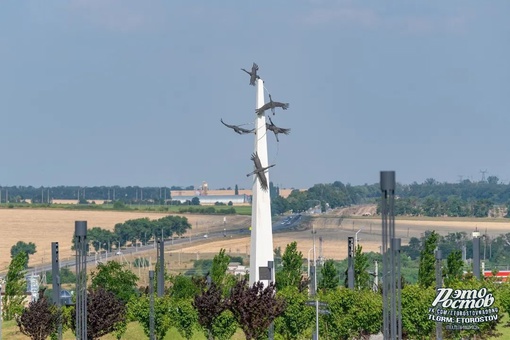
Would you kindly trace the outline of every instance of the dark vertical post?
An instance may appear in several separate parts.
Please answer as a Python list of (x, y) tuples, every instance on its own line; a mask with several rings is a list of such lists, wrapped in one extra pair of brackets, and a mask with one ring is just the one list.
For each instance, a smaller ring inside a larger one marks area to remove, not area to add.
[[(59, 311), (61, 307), (61, 300), (60, 296), (61, 290), (61, 286), (59, 264), (59, 246), (58, 242), (51, 242), (52, 254), (52, 287), (53, 303)], [(58, 324), (58, 332), (57, 336), (59, 340), (63, 339), (62, 338), (62, 321), (63, 320), (59, 319)]]
[[(272, 283), (274, 283), (274, 261), (268, 261), (268, 267), (270, 270), (270, 277), (269, 284)], [(268, 334), (268, 339), (270, 340), (274, 340), (274, 321), (272, 321), (269, 327)]]
[(391, 293), (392, 289), (395, 285), (395, 271), (393, 270), (395, 257), (393, 252), (390, 248), (392, 240), (395, 236), (394, 206), (395, 182), (395, 171), (380, 171), (380, 184), (382, 195), (381, 204), (382, 226), (382, 243), (381, 252), (383, 259), (382, 281), (383, 303), (383, 333), (384, 339), (397, 339), (396, 329), (392, 329), (391, 321), (392, 317), (391, 312)]
[(75, 237), (76, 259), (76, 335), (76, 340), (86, 340), (87, 338), (87, 275), (86, 267), (87, 253), (87, 221), (75, 221)]
[(350, 289), (354, 289), (354, 241), (354, 237), (348, 237), (348, 267), (347, 271), (348, 283), (348, 288)]
[(391, 241), (391, 248), (392, 260), (394, 265), (391, 269), (392, 273), (391, 292), (391, 327), (393, 333), (397, 339), (402, 339), (402, 324), (401, 301), (401, 263), (400, 259), (401, 243), (401, 238), (393, 238)]
[(158, 297), (162, 297), (164, 294), (164, 286), (165, 288), (164, 279), (165, 268), (164, 255), (164, 241), (162, 237), (161, 239), (158, 243), (159, 256), (158, 261), (159, 263), (157, 279), (157, 293)]
[[(441, 269), (442, 253), (439, 249), (435, 251), (436, 267), (435, 265), (436, 283), (436, 290), (442, 288), (442, 267)], [(436, 322), (436, 339), (438, 340), (442, 340), (442, 322)]]
[(150, 340), (155, 340), (155, 325), (154, 304), (154, 274), (155, 274), (153, 270), (149, 270), (149, 284), (150, 304), (150, 317), (149, 321), (150, 331)]
[(473, 275), (478, 279), (480, 279), (480, 237), (474, 235), (473, 240)]

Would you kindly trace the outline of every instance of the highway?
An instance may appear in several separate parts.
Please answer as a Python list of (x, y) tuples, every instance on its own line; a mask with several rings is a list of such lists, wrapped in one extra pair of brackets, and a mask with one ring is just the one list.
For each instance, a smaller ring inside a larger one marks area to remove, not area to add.
[[(194, 235), (177, 237), (169, 240), (165, 240), (165, 247), (183, 244), (192, 244), (206, 239), (210, 241), (220, 239), (225, 237), (242, 236), (248, 236), (251, 231), (247, 228), (236, 228), (223, 231), (216, 231), (208, 233), (201, 233)], [(293, 214), (272, 224), (273, 232), (282, 232), (294, 228), (300, 223), (302, 218), (301, 214)], [(115, 254), (119, 251), (117, 250), (109, 252), (103, 251), (97, 254), (87, 256), (87, 267), (95, 267), (98, 262), (106, 261), (111, 258), (119, 257)], [(141, 253), (155, 249), (154, 243), (150, 243), (150, 244), (133, 247), (127, 247), (121, 248), (122, 254), (119, 256), (123, 256), (135, 253)], [(28, 273), (32, 272), (39, 273), (50, 271), (52, 268), (51, 263), (28, 269)], [(71, 269), (75, 267), (75, 259), (68, 259), (64, 260), (60, 259), (60, 269), (65, 267)]]

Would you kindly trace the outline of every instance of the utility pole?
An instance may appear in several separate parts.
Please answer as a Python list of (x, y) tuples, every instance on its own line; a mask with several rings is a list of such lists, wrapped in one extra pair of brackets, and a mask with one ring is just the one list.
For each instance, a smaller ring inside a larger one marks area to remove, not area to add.
[(155, 340), (155, 325), (154, 304), (154, 276), (155, 272), (151, 269), (149, 272), (149, 279), (150, 309), (149, 321), (150, 331), (150, 340)]
[(350, 289), (354, 289), (354, 261), (354, 245), (353, 247), (354, 242), (354, 238), (352, 237), (348, 237), (348, 267), (347, 271), (348, 281), (348, 288)]
[[(442, 286), (442, 268), (441, 270), (442, 253), (439, 249), (435, 251), (436, 267), (436, 290), (443, 287)], [(436, 322), (436, 339), (438, 340), (442, 340), (443, 337), (442, 332), (442, 322)]]
[(0, 340), (2, 340), (2, 323), (3, 319), (2, 314), (3, 314), (2, 305), (2, 286), (0, 282)]
[(478, 279), (480, 279), (480, 233), (476, 228), (474, 232), (472, 232), (473, 242), (473, 275)]
[[(59, 312), (61, 308), (61, 297), (60, 299), (61, 291), (60, 269), (59, 260), (59, 242), (51, 242), (52, 252), (52, 284), (53, 298), (53, 302)], [(62, 320), (59, 318), (58, 324), (57, 337), (60, 340), (62, 339)]]
[(312, 231), (313, 237), (313, 259), (314, 267), (313, 265), (314, 271), (314, 286), (313, 293), (315, 301), (316, 323), (315, 325), (314, 340), (319, 340), (319, 314), (317, 290), (317, 282), (316, 253), (315, 240), (316, 230), (314, 229), (314, 225), (312, 225), (313, 229)]

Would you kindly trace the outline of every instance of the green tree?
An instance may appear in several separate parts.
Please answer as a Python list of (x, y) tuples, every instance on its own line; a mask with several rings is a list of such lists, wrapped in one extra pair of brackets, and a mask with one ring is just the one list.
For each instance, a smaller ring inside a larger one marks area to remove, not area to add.
[(126, 210), (127, 208), (126, 204), (124, 202), (120, 201), (115, 201), (113, 204), (113, 209), (116, 210)]
[(412, 260), (416, 260), (420, 255), (421, 243), (419, 239), (415, 237), (411, 237), (407, 246), (402, 246), (402, 252), (408, 255)]
[(192, 339), (194, 332), (198, 326), (198, 316), (197, 311), (193, 307), (191, 299), (172, 299), (171, 302), (170, 313), (171, 315), (172, 325), (176, 327), (180, 335), (186, 339)]
[(489, 210), (492, 208), (494, 204), (491, 200), (487, 199), (481, 199), (483, 200), (478, 200), (474, 202), (473, 209), (473, 215), (476, 217), (488, 217), (489, 214)]
[[(169, 310), (171, 307), (169, 296), (154, 297), (154, 326), (156, 337), (156, 339), (164, 339), (165, 336), (172, 324), (172, 316)], [(148, 338), (150, 335), (150, 305), (149, 296), (145, 295), (136, 299), (131, 299), (128, 304), (129, 319), (138, 321), (142, 326), (145, 334)]]
[(362, 246), (358, 244), (355, 251), (355, 255), (354, 270), (355, 280), (354, 284), (357, 289), (371, 289), (370, 279), (370, 275), (368, 272), (369, 265), (369, 261), (367, 256), (362, 250)]
[(277, 292), (277, 296), (281, 297), (285, 302), (285, 310), (280, 316), (275, 319), (275, 332), (286, 340), (292, 340), (302, 338), (306, 331), (310, 328), (315, 316), (314, 308), (306, 305), (308, 297), (306, 292), (300, 292), (295, 286), (289, 286)]
[(200, 205), (200, 201), (198, 197), (193, 197), (191, 201), (191, 205)]
[[(498, 299), (504, 311), (508, 314), (510, 314), (510, 282), (506, 282), (502, 283), (500, 288), (498, 292)], [(510, 321), (507, 321), (507, 325), (510, 325)]]
[(234, 193), (235, 195), (239, 195), (239, 191), (237, 183), (235, 186)]
[(25, 252), (28, 255), (32, 255), (36, 253), (36, 246), (33, 242), (26, 243), (22, 241), (18, 241), (15, 245), (12, 246), (10, 251), (11, 255), (11, 258), (14, 258), (17, 254), (21, 252)]
[(105, 263), (99, 263), (96, 271), (91, 272), (91, 286), (93, 289), (102, 288), (115, 294), (115, 296), (125, 303), (127, 303), (132, 297), (137, 295), (137, 285), (138, 277), (133, 272), (128, 269), (124, 269), (124, 265), (115, 261), (109, 261)]
[(331, 259), (327, 259), (321, 269), (321, 278), (318, 284), (318, 289), (319, 289), (325, 292), (329, 290), (335, 290), (339, 285), (339, 273), (335, 265), (335, 261)]
[(169, 294), (172, 298), (183, 299), (187, 299), (192, 298), (196, 296), (200, 293), (200, 287), (196, 285), (193, 281), (192, 277), (180, 274), (170, 277), (171, 286), (169, 290)]
[(303, 261), (303, 254), (297, 250), (297, 242), (294, 241), (287, 245), (282, 258), (282, 269), (276, 273), (276, 280), (277, 288), (281, 289), (288, 286), (294, 286), (298, 288), (300, 287), (302, 279), (302, 274), (301, 270)]
[(212, 327), (212, 334), (214, 339), (223, 340), (227, 340), (231, 339), (236, 332), (238, 326), (233, 314), (230, 310), (224, 310), (214, 321)]
[(327, 303), (327, 308), (330, 313), (323, 316), (320, 321), (320, 333), (322, 333), (324, 338), (335, 339), (346, 339), (361, 338), (366, 339), (371, 334), (376, 334), (381, 330), (382, 318), (382, 296), (370, 290), (353, 290), (342, 287), (322, 296), (321, 300)]
[(5, 278), (5, 291), (3, 299), (3, 315), (5, 320), (12, 320), (16, 314), (19, 315), (23, 312), (23, 303), (25, 299), (25, 295), (27, 288), (27, 283), (25, 279), (25, 269), (28, 264), (28, 255), (24, 252), (19, 252), (10, 262), (7, 274)]
[(289, 205), (287, 200), (280, 196), (275, 196), (275, 197), (271, 199), (271, 211), (272, 215), (279, 215), (284, 213), (289, 210)]
[(420, 256), (418, 276), (418, 283), (423, 287), (431, 287), (435, 285), (435, 256), (434, 252), (437, 246), (439, 236), (434, 230), (426, 236)]
[(448, 287), (450, 283), (451, 283), (462, 278), (463, 272), (464, 263), (462, 259), (462, 254), (461, 250), (453, 250), (447, 257), (447, 266), (445, 274), (445, 283)]
[(219, 253), (214, 256), (212, 263), (211, 273), (210, 273), (212, 281), (218, 285), (222, 285), (228, 268), (228, 264), (230, 263), (230, 256), (225, 254), (225, 249), (221, 248)]
[(16, 318), (16, 321), (21, 333), (22, 333), (28, 336), (33, 340), (44, 340), (57, 330), (58, 322), (60, 318), (60, 314), (58, 310), (48, 298), (44, 296), (44, 289), (39, 292), (40, 299), (30, 302), (28, 307), (24, 309), (21, 315)]
[(493, 184), (497, 185), (499, 181), (499, 178), (496, 176), (488, 176), (487, 181), (489, 184)]
[(419, 285), (405, 285), (402, 291), (402, 319), (403, 337), (411, 339), (429, 339), (435, 328), (435, 322), (428, 319), (428, 310), (432, 305), (433, 300), (435, 296), (435, 289), (432, 287), (427, 287), (425, 288)]

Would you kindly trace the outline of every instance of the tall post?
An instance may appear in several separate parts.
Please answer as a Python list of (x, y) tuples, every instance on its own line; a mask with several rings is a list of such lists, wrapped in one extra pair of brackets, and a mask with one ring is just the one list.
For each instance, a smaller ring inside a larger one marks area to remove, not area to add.
[(392, 333), (396, 336), (391, 339), (402, 339), (402, 324), (401, 301), (401, 264), (400, 260), (401, 240), (400, 238), (392, 238), (391, 241), (391, 251), (392, 261), (393, 265), (391, 269), (391, 275), (392, 280), (391, 285), (391, 297), (390, 295), (391, 312), (390, 316), (391, 322), (391, 327)]
[[(273, 254), (273, 246), (272, 225), (270, 199), (269, 190), (262, 190), (257, 174), (253, 174), (252, 203), (251, 241), (250, 260), (250, 272), (249, 281), (250, 285), (259, 281), (259, 268), (267, 265), (268, 261), (274, 261)], [(266, 129), (266, 118), (264, 114), (259, 115), (255, 114), (255, 132), (254, 151), (258, 154), (262, 167), (268, 166), (267, 138)], [(264, 105), (264, 87), (262, 79), (257, 79), (256, 84), (256, 110)], [(269, 174), (267, 169), (265, 175), (269, 184)], [(268, 280), (262, 280), (265, 287), (269, 284)]]
[(2, 340), (2, 326), (3, 318), (2, 299), (2, 285), (0, 282), (0, 340)]
[[(442, 253), (439, 249), (435, 251), (436, 267), (435, 265), (436, 283), (436, 291), (438, 291), (441, 287), (442, 289), (442, 267), (441, 269)], [(436, 339), (438, 340), (442, 340), (443, 336), (442, 335), (442, 322), (436, 322)]]
[(354, 238), (352, 237), (348, 237), (348, 270), (347, 268), (348, 288), (350, 289), (354, 289)]
[(154, 297), (154, 277), (155, 273), (153, 270), (149, 270), (149, 283), (150, 305), (150, 313), (149, 317), (150, 335), (150, 340), (155, 340), (155, 324)]
[[(396, 257), (394, 249), (391, 244), (395, 242), (395, 228), (394, 205), (395, 188), (396, 184), (394, 171), (380, 171), (380, 184), (382, 195), (381, 205), (382, 225), (382, 245), (381, 250), (383, 261), (382, 281), (383, 285), (383, 333), (384, 339), (397, 339), (400, 333), (396, 328), (396, 313), (397, 309), (396, 294), (400, 295), (400, 289), (396, 288), (396, 272), (395, 268), (396, 262)], [(401, 281), (399, 276), (398, 281)]]
[(317, 290), (317, 262), (316, 257), (315, 238), (316, 232), (313, 225), (312, 235), (313, 233), (313, 251), (314, 275), (313, 279), (314, 283), (314, 288), (313, 293), (315, 300), (315, 323), (314, 340), (319, 340), (319, 314)]
[(75, 237), (76, 259), (76, 340), (87, 340), (87, 271), (86, 267), (87, 253), (87, 221), (75, 221)]
[(162, 297), (164, 294), (164, 275), (165, 271), (164, 252), (164, 241), (162, 238), (158, 243), (159, 256), (158, 259), (159, 265), (158, 269), (157, 282), (157, 291), (158, 297)]
[(473, 239), (473, 275), (478, 279), (480, 279), (480, 234), (476, 229), (476, 231), (472, 233)]
[[(61, 300), (60, 296), (61, 292), (61, 288), (59, 260), (59, 246), (58, 242), (51, 242), (52, 252), (52, 283), (53, 303), (59, 311), (61, 307)], [(59, 340), (63, 339), (62, 338), (62, 321), (59, 317), (58, 326), (58, 332), (57, 336)]]
[[(268, 267), (270, 271), (270, 282), (274, 282), (274, 261), (268, 261)], [(268, 339), (270, 340), (274, 340), (274, 321), (272, 321), (269, 327), (268, 334)]]

